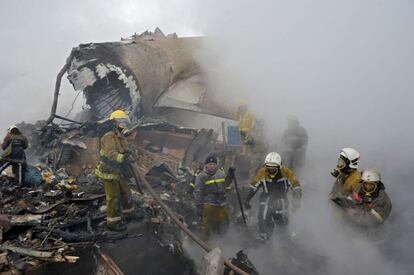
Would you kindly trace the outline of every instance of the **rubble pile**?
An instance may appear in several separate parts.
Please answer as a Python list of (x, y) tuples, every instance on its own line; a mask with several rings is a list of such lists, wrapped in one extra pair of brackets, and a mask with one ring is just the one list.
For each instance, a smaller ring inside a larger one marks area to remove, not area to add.
[(61, 185), (60, 181), (54, 186), (44, 184), (40, 186), (19, 186), (6, 177), (2, 177), (0, 180), (1, 212), (1, 241), (0, 248), (3, 252), (0, 265), (0, 271), (37, 267), (41, 261), (64, 262), (75, 262), (79, 258), (74, 255), (74, 248), (80, 246), (86, 246), (88, 242), (111, 240), (122, 238), (124, 234), (109, 234), (103, 230), (100, 224), (104, 219), (106, 215), (103, 210), (104, 198), (104, 193), (92, 193), (80, 186), (73, 191), (70, 185)]
[[(143, 235), (135, 232), (120, 233), (107, 231), (105, 226), (106, 210), (103, 186), (94, 175), (95, 164), (78, 164), (76, 153), (65, 161), (49, 158), (58, 150), (62, 150), (63, 140), (72, 140), (70, 149), (78, 147), (83, 159), (85, 154), (95, 154), (97, 147), (86, 147), (79, 149), (79, 141), (98, 138), (82, 136), (78, 126), (77, 134), (73, 135), (74, 128), (67, 130), (55, 125), (41, 131), (31, 124), (26, 124), (25, 129), (32, 129), (28, 137), (33, 141), (44, 146), (42, 151), (36, 150), (43, 157), (33, 158), (36, 154), (32, 152), (31, 159), (44, 160), (43, 164), (29, 165), (38, 177), (27, 177), (24, 185), (16, 184), (11, 177), (3, 174), (0, 178), (0, 219), (1, 237), (0, 272), (14, 272), (18, 270), (35, 269), (45, 263), (54, 262), (64, 262), (75, 263), (78, 259), (77, 248), (93, 247), (96, 242), (108, 242)], [(191, 175), (184, 169), (179, 169), (178, 158), (168, 153), (154, 152), (152, 147), (158, 146), (145, 141), (134, 144), (139, 159), (138, 168), (145, 173), (146, 178), (157, 191), (162, 199), (184, 220), (191, 220), (195, 210), (192, 200), (185, 199), (188, 194), (188, 179)], [(164, 213), (151, 196), (138, 193), (135, 182), (131, 180), (130, 185), (133, 195), (133, 201), (137, 215), (148, 230), (156, 236), (156, 244), (170, 252), (180, 261), (191, 268), (193, 262), (184, 255), (181, 241), (183, 237), (181, 232)], [(76, 172), (75, 176), (68, 171)]]

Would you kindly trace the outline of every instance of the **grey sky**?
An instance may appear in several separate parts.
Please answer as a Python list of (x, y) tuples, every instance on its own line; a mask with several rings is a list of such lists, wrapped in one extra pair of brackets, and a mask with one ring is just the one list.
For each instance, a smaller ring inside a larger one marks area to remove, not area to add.
[[(63, 1), (44, 0), (22, 1), (1, 1), (0, 20), (0, 31), (1, 35), (0, 52), (0, 58), (2, 62), (0, 69), (0, 108), (1, 112), (0, 121), (1, 134), (10, 124), (22, 121), (32, 121), (47, 117), (50, 108), (56, 75), (64, 63), (72, 48), (82, 43), (109, 41), (117, 41), (124, 37), (147, 30), (154, 30), (158, 25), (165, 33), (176, 32), (180, 35), (187, 36), (198, 34), (195, 30), (195, 14), (189, 11), (196, 9), (192, 1), (188, 0), (162, 2), (164, 1), (93, 1), (89, 0)], [(62, 96), (61, 113), (65, 113), (69, 104), (76, 95), (65, 77), (62, 84)]]

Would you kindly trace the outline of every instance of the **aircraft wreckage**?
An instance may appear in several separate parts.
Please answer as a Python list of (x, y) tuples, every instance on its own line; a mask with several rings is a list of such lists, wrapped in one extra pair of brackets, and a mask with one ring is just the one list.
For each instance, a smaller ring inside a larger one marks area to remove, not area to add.
[[(219, 95), (210, 89), (205, 75), (197, 61), (198, 54), (202, 49), (203, 37), (178, 38), (175, 34), (165, 36), (158, 28), (153, 33), (147, 32), (116, 42), (82, 44), (72, 49), (66, 63), (58, 74), (51, 113), (49, 119), (32, 124), (21, 123), (19, 127), (29, 138), (31, 145), (27, 153), (29, 162), (41, 163), (35, 166), (28, 165), (33, 174), (25, 186), (15, 186), (5, 176), (1, 177), (1, 192), (2, 204), (0, 220), (1, 237), (0, 250), (0, 271), (9, 274), (19, 271), (41, 274), (48, 272), (54, 274), (71, 274), (77, 272), (87, 274), (257, 274), (256, 269), (241, 250), (234, 259), (227, 260), (218, 249), (212, 249), (192, 232), (200, 226), (194, 218), (195, 207), (187, 190), (194, 164), (200, 162), (211, 151), (217, 151), (223, 163), (238, 156), (239, 146), (226, 143), (224, 125), (219, 132), (194, 121), (197, 114), (206, 114), (224, 118), (232, 118), (233, 108), (224, 104)], [(137, 181), (144, 183), (144, 194), (133, 190), (133, 199), (136, 209), (142, 216), (142, 220), (129, 227), (127, 233), (109, 234), (104, 230), (105, 202), (103, 187), (94, 176), (94, 169), (99, 159), (99, 138), (105, 130), (105, 118), (116, 109), (128, 110), (133, 122), (132, 146), (139, 158), (136, 171)], [(62, 77), (65, 73), (76, 91), (83, 92), (89, 109), (81, 113), (76, 121), (57, 115), (58, 96)], [(201, 270), (184, 250), (183, 243), (197, 244), (208, 254), (203, 258)], [(54, 119), (60, 119), (69, 123), (56, 125)], [(44, 264), (51, 262), (78, 263), (72, 264)]]

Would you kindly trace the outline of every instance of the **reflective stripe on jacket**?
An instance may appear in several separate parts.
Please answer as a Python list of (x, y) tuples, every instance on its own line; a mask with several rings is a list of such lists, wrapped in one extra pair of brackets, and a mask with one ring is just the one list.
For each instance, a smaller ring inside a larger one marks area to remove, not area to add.
[(23, 160), (23, 162), (26, 158), (24, 150), (27, 149), (28, 145), (28, 141), (27, 137), (22, 134), (14, 134), (8, 133), (5, 137), (1, 146), (3, 150), (7, 150), (10, 145), (11, 147), (8, 153), (9, 154), (4, 154), (3, 157), (11, 159), (19, 160)]
[(218, 169), (215, 174), (209, 174), (204, 170), (196, 177), (195, 186), (194, 196), (197, 204), (209, 204), (217, 206), (222, 206), (226, 205), (226, 201), (227, 193), (229, 189), (229, 183), (226, 182), (226, 175), (222, 169)]
[(301, 192), (301, 187), (299, 182), (293, 172), (288, 168), (282, 165), (277, 175), (273, 178), (270, 177), (267, 172), (265, 167), (263, 167), (257, 171), (255, 177), (251, 183), (251, 187), (255, 190), (260, 187), (264, 188), (261, 198), (267, 197), (268, 195), (273, 196), (282, 197), (286, 195), (288, 191), (292, 189), (292, 190)]

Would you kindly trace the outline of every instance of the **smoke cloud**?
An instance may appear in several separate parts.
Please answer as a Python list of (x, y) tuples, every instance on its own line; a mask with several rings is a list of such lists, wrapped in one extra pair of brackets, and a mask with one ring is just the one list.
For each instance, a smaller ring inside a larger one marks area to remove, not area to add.
[[(300, 180), (304, 186), (303, 208), (293, 215), (290, 228), (297, 233), (300, 249), (292, 248), (292, 257), (284, 258), (279, 254), (287, 249), (277, 244), (283, 236), (277, 236), (274, 245), (249, 251), (249, 255), (260, 271), (266, 274), (274, 274), (282, 268), (282, 273), (331, 274), (409, 274), (413, 268), (412, 248), (414, 223), (411, 196), (413, 192), (414, 145), (412, 120), (414, 113), (412, 109), (414, 81), (411, 77), (414, 63), (414, 37), (410, 34), (413, 21), (414, 2), (410, 1), (350, 1), (229, 1), (210, 1), (201, 6), (203, 15), (199, 22), (207, 36), (215, 38), (211, 45), (206, 45), (207, 58), (201, 59), (206, 69), (215, 70), (211, 75), (212, 83), (236, 101), (244, 99), (258, 115), (265, 119), (266, 129), (271, 147), (277, 150), (281, 134), (286, 127), (286, 115), (296, 114), (308, 132), (310, 141), (308, 146), (307, 167), (302, 171)], [(361, 152), (360, 168), (376, 167), (381, 171), (386, 188), (393, 202), (393, 211), (386, 225), (387, 241), (381, 245), (371, 243), (357, 234), (349, 232), (349, 225), (340, 224), (335, 216), (335, 206), (330, 204), (327, 197), (334, 180), (328, 173), (335, 165), (339, 150), (344, 147), (353, 147)], [(227, 252), (234, 254), (239, 246), (237, 241), (231, 244), (225, 239)], [(305, 265), (306, 270), (296, 270), (292, 258)], [(325, 263), (323, 271), (313, 265), (319, 259)]]

